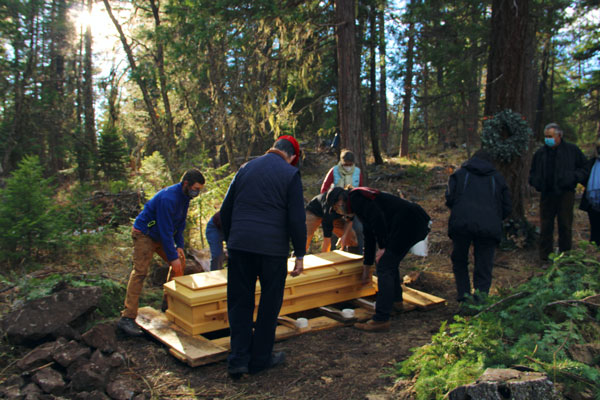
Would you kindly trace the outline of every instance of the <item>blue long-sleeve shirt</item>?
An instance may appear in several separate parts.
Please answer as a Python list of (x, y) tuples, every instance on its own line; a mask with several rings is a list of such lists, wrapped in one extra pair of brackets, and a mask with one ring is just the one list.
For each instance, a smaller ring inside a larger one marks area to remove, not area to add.
[(175, 248), (184, 248), (184, 243), (183, 234), (186, 224), (186, 220), (190, 198), (183, 193), (182, 184), (178, 183), (161, 190), (145, 204), (143, 211), (138, 215), (134, 223), (134, 227), (150, 237), (154, 240), (161, 243), (166, 254), (168, 260), (172, 261), (178, 258), (178, 254)]

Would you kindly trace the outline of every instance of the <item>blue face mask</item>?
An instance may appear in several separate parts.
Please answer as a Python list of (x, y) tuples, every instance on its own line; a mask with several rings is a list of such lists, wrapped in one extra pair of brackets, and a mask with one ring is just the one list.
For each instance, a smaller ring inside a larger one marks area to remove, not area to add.
[(551, 138), (545, 137), (544, 141), (546, 145), (550, 147), (554, 147), (555, 145), (555, 140), (552, 136)]

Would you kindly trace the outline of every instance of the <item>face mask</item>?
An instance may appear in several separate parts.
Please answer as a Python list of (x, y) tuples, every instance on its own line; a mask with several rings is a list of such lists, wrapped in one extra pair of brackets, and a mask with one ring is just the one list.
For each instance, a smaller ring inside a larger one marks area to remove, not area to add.
[(190, 190), (192, 189), (188, 190), (188, 197), (192, 198), (192, 199), (198, 196), (200, 191), (198, 190)]
[(555, 140), (556, 139), (552, 138), (545, 137), (544, 141), (546, 145), (550, 147), (554, 147), (555, 145)]
[(353, 166), (343, 166), (343, 168), (346, 172), (350, 172), (352, 170)]

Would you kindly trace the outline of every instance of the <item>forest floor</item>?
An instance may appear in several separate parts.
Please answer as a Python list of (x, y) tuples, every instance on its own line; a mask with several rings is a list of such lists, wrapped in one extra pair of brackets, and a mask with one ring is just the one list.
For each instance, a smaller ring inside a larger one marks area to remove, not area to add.
[[(429, 253), (427, 257), (407, 256), (400, 265), (401, 276), (413, 271), (420, 271), (420, 277), (415, 288), (446, 299), (447, 305), (426, 311), (411, 311), (392, 317), (391, 331), (384, 333), (365, 333), (350, 326), (309, 333), (290, 338), (275, 344), (275, 351), (285, 351), (287, 359), (285, 365), (234, 381), (228, 376), (225, 361), (192, 368), (174, 358), (168, 353), (168, 349), (150, 337), (130, 338), (119, 336), (120, 344), (129, 358), (128, 373), (139, 378), (141, 387), (154, 398), (169, 399), (409, 399), (410, 395), (395, 388), (394, 365), (410, 356), (412, 348), (427, 344), (445, 321), (451, 321), (458, 309), (455, 286), (449, 257), (452, 246), (446, 232), (449, 213), (444, 204), (444, 190), (449, 176), (465, 159), (455, 151), (425, 155), (418, 160), (387, 159), (384, 166), (369, 166), (368, 171), (370, 186), (396, 194), (401, 193), (407, 199), (419, 203), (433, 218), (433, 226), (429, 238)], [(535, 248), (497, 252), (491, 292), (496, 293), (512, 288), (541, 272)], [(327, 171), (336, 161), (335, 157), (326, 153), (308, 153), (302, 168), (305, 197), (307, 201), (319, 192), (320, 184)], [(130, 264), (118, 258), (131, 249), (115, 249), (112, 262), (102, 263), (112, 267), (106, 274), (120, 276), (124, 282), (130, 270)], [(575, 210), (574, 242), (589, 238), (587, 216), (583, 212)], [(535, 195), (526, 213), (531, 222), (538, 225), (537, 200)]]

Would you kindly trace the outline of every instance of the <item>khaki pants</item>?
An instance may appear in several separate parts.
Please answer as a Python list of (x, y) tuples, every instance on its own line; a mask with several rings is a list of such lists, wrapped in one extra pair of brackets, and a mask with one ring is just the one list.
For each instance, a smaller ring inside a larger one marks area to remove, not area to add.
[[(133, 269), (131, 273), (127, 287), (127, 291), (124, 304), (125, 308), (121, 313), (122, 317), (136, 319), (139, 303), (139, 298), (143, 287), (144, 281), (148, 273), (151, 262), (155, 253), (168, 263), (167, 258), (161, 243), (154, 241), (148, 236), (137, 230), (133, 230), (132, 235), (134, 252), (133, 255)], [(182, 268), (185, 269), (185, 262), (182, 258)]]
[[(314, 214), (308, 211), (306, 213), (307, 239), (306, 248), (308, 249), (313, 238), (314, 234), (321, 224), (322, 222), (322, 218), (318, 217)], [(352, 224), (352, 222), (346, 221), (344, 218), (340, 218), (333, 221), (333, 233), (336, 237), (341, 238), (346, 228), (346, 224)], [(356, 235), (353, 229), (349, 233), (351, 246), (357, 246), (358, 242), (357, 241)], [(336, 248), (335, 247), (335, 243), (332, 243), (332, 249)]]

